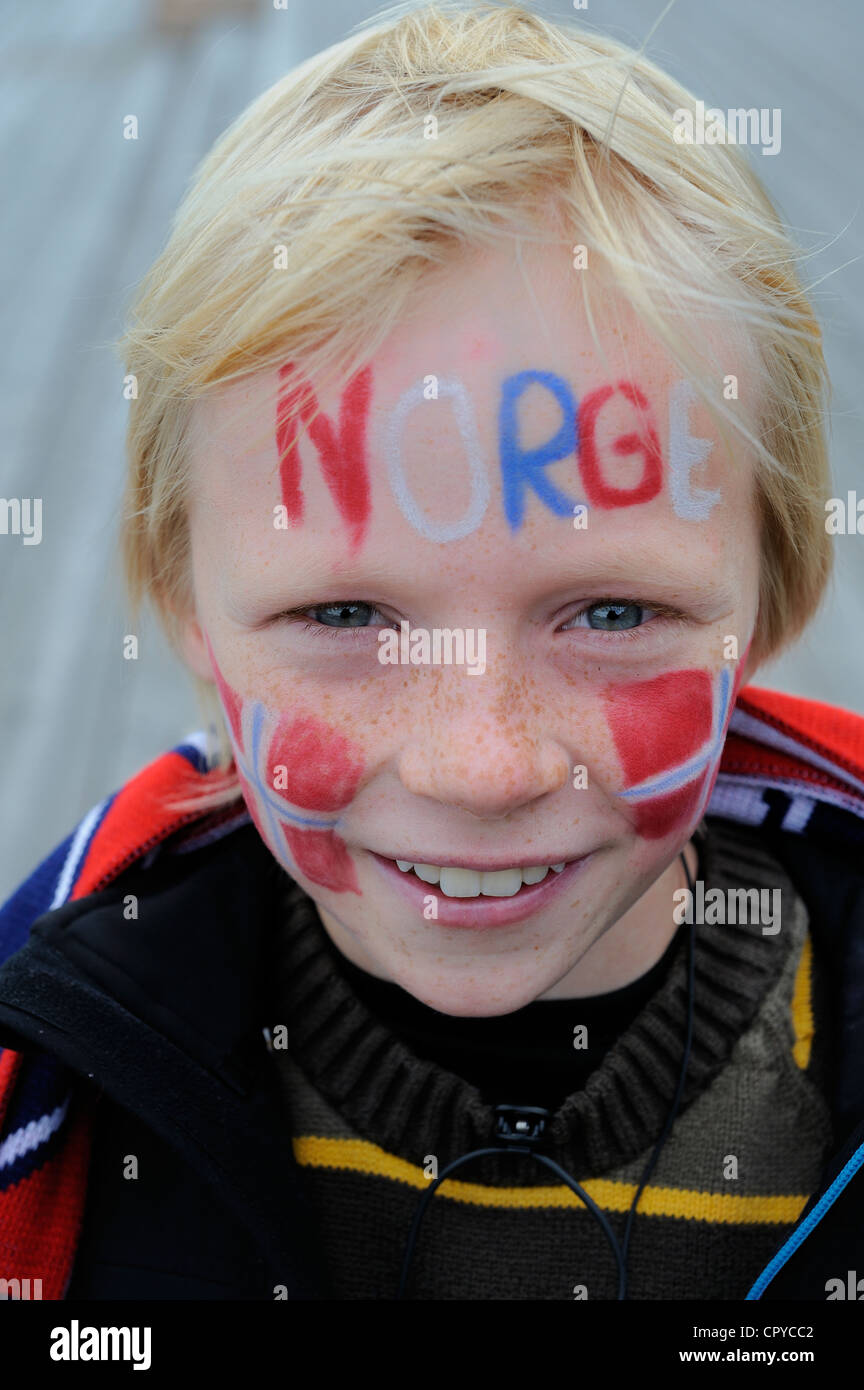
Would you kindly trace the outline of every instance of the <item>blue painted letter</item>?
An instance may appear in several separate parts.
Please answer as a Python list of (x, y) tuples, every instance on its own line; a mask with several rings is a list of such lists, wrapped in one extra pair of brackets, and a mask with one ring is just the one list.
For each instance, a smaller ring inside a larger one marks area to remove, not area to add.
[[(531, 487), (544, 505), (557, 515), (573, 516), (574, 500), (567, 497), (545, 477), (543, 470), (547, 465), (578, 451), (578, 442), (575, 400), (565, 380), (551, 373), (527, 370), (507, 378), (503, 384), (499, 416), (499, 448), (502, 477), (504, 509), (511, 531), (521, 527), (524, 515), (524, 490)], [(523, 450), (519, 442), (517, 404), (524, 391), (535, 382), (553, 394), (560, 405), (563, 417), (561, 427), (553, 438), (535, 449)]]

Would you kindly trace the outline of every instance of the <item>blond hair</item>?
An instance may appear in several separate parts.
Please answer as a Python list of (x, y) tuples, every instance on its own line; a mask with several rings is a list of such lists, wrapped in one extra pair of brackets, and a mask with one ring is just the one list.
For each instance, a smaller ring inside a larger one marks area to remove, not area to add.
[[(824, 524), (824, 498), (829, 482), (824, 423), (827, 383), (819, 328), (796, 271), (798, 254), (748, 160), (732, 144), (677, 144), (672, 136), (674, 112), (693, 108), (693, 97), (637, 51), (571, 24), (554, 23), (515, 4), (440, 2), (397, 7), (293, 70), (252, 103), (205, 157), (176, 216), (169, 241), (139, 289), (121, 347), (139, 386), (128, 427), (129, 470), (122, 541), (132, 601), (150, 596), (172, 633), (192, 602), (186, 494), (193, 403), (219, 384), (300, 359), (306, 375), (351, 374), (372, 357), (403, 313), (419, 277), (469, 248), (513, 237), (541, 235), (536, 209), (554, 201), (566, 245), (578, 242), (665, 346), (723, 423), (745, 439), (754, 458), (763, 545), (755, 652), (762, 661), (793, 639), (815, 612), (830, 573), (831, 545)], [(744, 329), (757, 363), (759, 408), (751, 419), (718, 399), (716, 364), (705, 357), (703, 324), (725, 317)], [(430, 115), (438, 121), (438, 139), (423, 139)], [(286, 248), (285, 269), (273, 268), (276, 246)], [(583, 292), (589, 305), (592, 275), (582, 272)]]

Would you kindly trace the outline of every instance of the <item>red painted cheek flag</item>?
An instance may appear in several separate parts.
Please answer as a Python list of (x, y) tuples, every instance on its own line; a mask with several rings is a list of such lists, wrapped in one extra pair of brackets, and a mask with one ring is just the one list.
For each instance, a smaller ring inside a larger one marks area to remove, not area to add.
[[(291, 873), (295, 870), (330, 891), (360, 893), (354, 866), (343, 840), (336, 834), (340, 811), (354, 798), (362, 773), (362, 762), (354, 753), (350, 741), (323, 722), (311, 717), (283, 716), (273, 729), (259, 701), (241, 703), (221, 678), (218, 682), (232, 731), (236, 764), (244, 789), (244, 797), (251, 816), (261, 836)], [(276, 791), (277, 776), (285, 781), (285, 794)]]
[(707, 671), (696, 669), (670, 672), (646, 681), (611, 686), (605, 693), (606, 713), (625, 779), (625, 788), (618, 796), (634, 807), (636, 832), (649, 839), (663, 838), (695, 817), (714, 780), (723, 746), (733, 695), (731, 670), (724, 666), (713, 679)]

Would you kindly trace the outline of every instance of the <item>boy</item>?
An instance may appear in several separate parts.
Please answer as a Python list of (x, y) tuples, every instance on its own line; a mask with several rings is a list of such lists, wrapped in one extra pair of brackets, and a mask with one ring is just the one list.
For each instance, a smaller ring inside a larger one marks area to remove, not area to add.
[(209, 154), (137, 301), (125, 353), (139, 390), (131, 409), (125, 553), (132, 594), (152, 597), (199, 681), (218, 692), (227, 742), (213, 754), (194, 742), (163, 756), (92, 813), (6, 906), (0, 996), (3, 1273), (42, 1281), (49, 1298), (826, 1299), (862, 1261), (863, 1082), (853, 1043), (864, 1025), (861, 929), (864, 723), (851, 714), (747, 686), (759, 664), (793, 638), (814, 612), (829, 574), (821, 343), (773, 209), (734, 147), (677, 144), (673, 113), (692, 99), (639, 55), (512, 7), (429, 5), (360, 33), (304, 65), (255, 102)]

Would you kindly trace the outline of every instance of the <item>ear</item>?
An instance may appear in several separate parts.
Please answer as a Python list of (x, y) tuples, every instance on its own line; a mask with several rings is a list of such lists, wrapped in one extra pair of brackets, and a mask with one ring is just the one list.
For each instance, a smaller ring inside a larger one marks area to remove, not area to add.
[(194, 612), (177, 624), (180, 649), (186, 663), (194, 674), (206, 682), (215, 683), (215, 677), (204, 632)]

